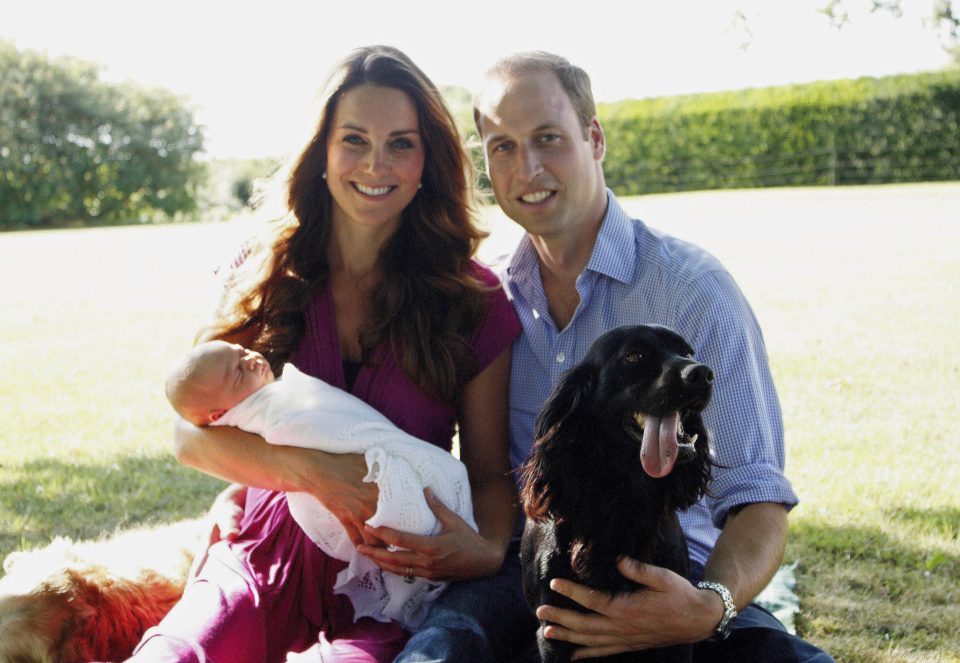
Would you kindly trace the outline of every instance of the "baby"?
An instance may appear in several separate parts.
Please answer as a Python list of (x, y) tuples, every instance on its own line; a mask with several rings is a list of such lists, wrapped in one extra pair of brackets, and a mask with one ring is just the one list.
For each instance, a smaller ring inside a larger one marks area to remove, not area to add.
[[(281, 378), (276, 380), (268, 362), (258, 353), (222, 340), (198, 344), (171, 372), (165, 384), (168, 399), (181, 417), (199, 426), (227, 425), (260, 435), (269, 443), (317, 449), (333, 453), (357, 453), (364, 454), (369, 472), (363, 481), (376, 482), (379, 490), (377, 512), (366, 523), (426, 535), (438, 534), (440, 527), (422, 492), (428, 486), (446, 506), (457, 513), (476, 529), (466, 469), (460, 461), (445, 450), (403, 432), (378, 411), (351, 394), (301, 372), (289, 363), (284, 366)], [(356, 617), (370, 616), (381, 621), (396, 619), (412, 630), (420, 625), (431, 602), (440, 594), (447, 584), (422, 578), (400, 577), (380, 569), (370, 559), (358, 553), (337, 519), (314, 497), (306, 493), (288, 493), (289, 511), (308, 536), (328, 555), (350, 563), (338, 576), (333, 590), (347, 595), (353, 603)]]
[(167, 378), (165, 388), (167, 397), (178, 414), (187, 421), (199, 426), (209, 425), (217, 421), (230, 409), (263, 387), (274, 382), (275, 378), (270, 365), (260, 353), (223, 341), (212, 341), (197, 345), (175, 368)]

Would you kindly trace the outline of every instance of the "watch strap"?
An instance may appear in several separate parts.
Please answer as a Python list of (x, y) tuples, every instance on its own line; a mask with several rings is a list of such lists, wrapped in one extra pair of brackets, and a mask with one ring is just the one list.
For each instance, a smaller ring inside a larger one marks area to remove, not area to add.
[(702, 581), (697, 583), (697, 588), (710, 590), (718, 594), (723, 602), (724, 610), (723, 615), (715, 629), (716, 638), (725, 639), (730, 635), (732, 622), (737, 615), (737, 611), (731, 594), (727, 587), (720, 583), (709, 581)]

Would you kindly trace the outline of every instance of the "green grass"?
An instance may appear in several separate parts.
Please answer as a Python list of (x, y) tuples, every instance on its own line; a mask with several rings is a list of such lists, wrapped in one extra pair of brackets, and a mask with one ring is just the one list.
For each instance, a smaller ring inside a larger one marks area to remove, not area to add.
[[(799, 632), (843, 661), (960, 661), (960, 454), (954, 429), (960, 410), (960, 184), (742, 191), (650, 196), (626, 201), (630, 210), (653, 225), (706, 246), (728, 266), (751, 301), (763, 327), (784, 412), (788, 449), (787, 471), (802, 501), (792, 514), (788, 560), (798, 562)], [(211, 310), (217, 288), (208, 273), (248, 230), (238, 223), (0, 234), (0, 489), (0, 559), (13, 549), (38, 547), (59, 533), (84, 538), (137, 523), (175, 520), (201, 514), (221, 483), (175, 464), (169, 450), (171, 416), (160, 387), (162, 377)], [(494, 235), (484, 255), (499, 255), (514, 234), (493, 215)]]

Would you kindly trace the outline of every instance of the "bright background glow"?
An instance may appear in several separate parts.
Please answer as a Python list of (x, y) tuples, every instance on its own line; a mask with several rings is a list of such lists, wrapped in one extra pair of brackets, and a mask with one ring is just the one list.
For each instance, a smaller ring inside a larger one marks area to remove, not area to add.
[[(904, 15), (897, 20), (885, 12), (869, 13), (870, 0), (846, 0), (852, 21), (839, 31), (818, 11), (828, 0), (589, 0), (544, 2), (523, 0), (365, 0), (353, 2), (171, 0), (161, 3), (135, 0), (0, 0), (0, 38), (12, 40), (16, 46), (95, 61), (105, 66), (104, 78), (160, 85), (190, 98), (199, 122), (206, 126), (207, 153), (215, 157), (281, 156), (296, 149), (314, 113), (313, 100), (332, 63), (355, 46), (382, 42), (402, 48), (436, 83), (475, 88), (483, 69), (498, 57), (515, 50), (544, 49), (564, 55), (590, 72), (598, 101), (939, 69), (950, 61), (925, 21), (933, 0), (903, 0)], [(741, 12), (753, 37), (749, 49), (741, 50), (743, 32), (735, 28), (735, 12)]]

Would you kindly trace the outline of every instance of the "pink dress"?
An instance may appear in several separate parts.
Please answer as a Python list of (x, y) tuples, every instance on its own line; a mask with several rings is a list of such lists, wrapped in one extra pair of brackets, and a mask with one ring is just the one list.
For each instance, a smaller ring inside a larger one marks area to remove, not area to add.
[[(323, 661), (391, 661), (405, 643), (408, 635), (397, 623), (382, 623), (367, 617), (354, 622), (352, 606), (345, 596), (332, 594), (334, 579), (345, 563), (326, 556), (309, 540), (288, 512), (285, 493), (249, 488), (241, 532), (233, 542), (222, 541), (211, 547), (207, 562), (168, 617), (146, 633), (131, 660), (157, 663), (170, 661), (199, 663), (284, 662), (288, 653), (318, 648)], [(450, 450), (456, 421), (456, 410), (426, 395), (408, 379), (387, 351), (379, 351), (375, 367), (362, 366), (351, 392), (384, 414), (397, 426), (412, 435)], [(331, 292), (325, 288), (308, 307), (305, 334), (291, 361), (300, 371), (346, 389)], [(489, 270), (475, 263), (475, 275), (486, 284), (498, 287), (487, 295), (488, 313), (471, 342), (480, 371), (502, 353), (520, 333), (520, 325), (496, 278)]]

